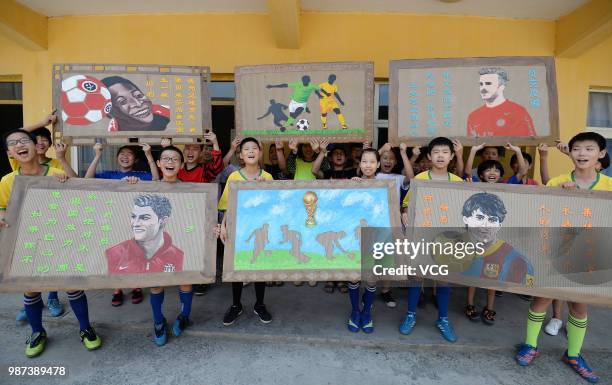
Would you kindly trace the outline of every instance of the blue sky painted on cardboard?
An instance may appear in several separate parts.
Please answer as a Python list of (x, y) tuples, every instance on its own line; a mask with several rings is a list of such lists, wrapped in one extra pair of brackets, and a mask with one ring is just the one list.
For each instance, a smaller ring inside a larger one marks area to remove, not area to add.
[[(282, 236), (280, 225), (288, 224), (290, 230), (297, 230), (301, 232), (303, 241), (302, 252), (310, 252), (323, 253), (323, 249), (315, 239), (318, 234), (327, 231), (338, 231), (343, 230), (347, 234), (339, 243), (347, 250), (356, 250), (360, 248), (359, 242), (354, 235), (354, 230), (359, 224), (360, 219), (366, 219), (370, 226), (383, 227), (390, 227), (387, 189), (382, 188), (370, 189), (308, 189), (286, 190), (246, 190), (238, 191), (237, 214), (237, 231), (235, 248), (236, 252), (253, 249), (254, 237), (249, 243), (245, 242), (253, 230), (260, 227), (267, 222), (270, 226), (268, 234), (269, 242), (265, 249), (290, 249), (290, 243), (281, 244)], [(318, 201), (315, 217), (318, 225), (310, 229), (305, 226), (305, 221), (307, 217), (303, 202), (303, 194), (308, 191), (314, 191), (318, 197)]]

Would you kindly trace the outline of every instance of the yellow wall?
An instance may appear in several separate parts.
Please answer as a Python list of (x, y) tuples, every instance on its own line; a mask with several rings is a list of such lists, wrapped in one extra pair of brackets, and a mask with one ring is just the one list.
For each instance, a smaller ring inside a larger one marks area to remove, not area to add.
[[(27, 51), (0, 34), (0, 74), (22, 74), (24, 83), (24, 120), (26, 124), (39, 120), (51, 110), (51, 64), (59, 62), (79, 62), (193, 65), (210, 65), (213, 73), (232, 73), (235, 65), (294, 62), (349, 60), (371, 60), (375, 62), (375, 76), (388, 77), (388, 61), (392, 59), (415, 58), (489, 56), (553, 55), (555, 46), (555, 22), (468, 17), (389, 14), (340, 14), (305, 12), (301, 19), (301, 47), (297, 50), (276, 48), (268, 14), (212, 14), (103, 16), (50, 18), (48, 24), (48, 51)], [(560, 100), (562, 137), (567, 138), (585, 127), (588, 85), (612, 86), (612, 37), (577, 59), (562, 59), (557, 62)], [(551, 173), (556, 175), (569, 167), (555, 154), (551, 160)]]

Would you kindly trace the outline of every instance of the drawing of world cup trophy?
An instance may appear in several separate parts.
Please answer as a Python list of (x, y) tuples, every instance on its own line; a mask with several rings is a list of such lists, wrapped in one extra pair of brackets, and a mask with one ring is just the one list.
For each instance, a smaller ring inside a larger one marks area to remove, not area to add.
[(314, 217), (318, 200), (316, 193), (312, 191), (309, 191), (304, 194), (303, 200), (306, 210), (307, 214), (307, 218), (305, 223), (307, 227), (314, 227), (316, 224)]

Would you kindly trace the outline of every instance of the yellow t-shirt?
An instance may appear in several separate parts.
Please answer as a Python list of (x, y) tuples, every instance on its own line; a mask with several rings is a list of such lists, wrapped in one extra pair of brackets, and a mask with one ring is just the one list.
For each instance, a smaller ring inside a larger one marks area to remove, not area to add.
[[(0, 210), (5, 211), (8, 205), (9, 200), (15, 177), (20, 174), (21, 176), (20, 169), (18, 169), (4, 176), (0, 181)], [(47, 166), (46, 170), (42, 176), (51, 176), (59, 174), (65, 174), (62, 170), (55, 168)]]
[(338, 86), (335, 84), (330, 84), (327, 82), (319, 84), (320, 89), (331, 95), (329, 96), (328, 96), (323, 93), (321, 93), (322, 98), (320, 100), (321, 103), (323, 103), (331, 101), (335, 101), (334, 98), (334, 93), (338, 92)]
[[(222, 194), (220, 199), (218, 203), (218, 210), (222, 211), (226, 211), (229, 197), (229, 189), (231, 181), (246, 181), (248, 180), (243, 174), (240, 169), (230, 174), (228, 178)], [(264, 170), (260, 170), (259, 176), (263, 176), (265, 180), (273, 180), (273, 176)]]
[[(58, 169), (64, 171), (64, 169), (61, 163), (58, 159), (53, 159), (53, 158), (48, 161), (49, 162), (41, 163), (41, 164), (49, 166), (49, 167)], [(19, 163), (16, 159), (10, 158), (9, 157), (9, 162), (12, 170), (14, 171), (18, 168), (19, 164)]]
[[(432, 176), (430, 170), (419, 173), (413, 178), (415, 179), (426, 180), (432, 180)], [(458, 176), (449, 172), (448, 173), (448, 181), (457, 182), (462, 182), (463, 180)], [(407, 207), (410, 197), (410, 192), (408, 192), (404, 198), (402, 203), (402, 207)]]
[[(612, 178), (598, 172), (595, 182), (587, 189), (591, 190), (608, 191), (612, 191)], [(575, 182), (574, 173), (573, 171), (570, 173), (561, 175), (556, 177), (549, 180), (546, 186), (553, 187), (559, 186), (563, 183), (570, 182)]]

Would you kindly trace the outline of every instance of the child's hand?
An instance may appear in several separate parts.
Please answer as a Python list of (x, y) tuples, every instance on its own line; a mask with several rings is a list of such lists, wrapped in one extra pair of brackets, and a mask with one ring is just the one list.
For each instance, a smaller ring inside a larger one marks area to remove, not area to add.
[(140, 145), (145, 155), (151, 155), (151, 148), (150, 144), (146, 143), (145, 143), (140, 144)]
[(100, 143), (95, 143), (93, 147), (95, 154), (96, 157), (100, 157), (102, 155), (103, 149), (103, 145)]
[(322, 139), (319, 143), (319, 148), (320, 152), (326, 152), (329, 145), (329, 141), (325, 139)]
[(317, 140), (317, 139), (312, 138), (314, 139), (310, 139), (310, 142), (309, 140), (312, 150), (316, 153), (318, 153), (319, 152), (320, 144)]
[(475, 153), (483, 149), (486, 145), (486, 143), (482, 143), (479, 145), (473, 146), (471, 149), (471, 151)]
[(392, 150), (392, 145), (391, 147), (390, 143), (386, 143), (380, 148), (379, 153), (382, 154), (384, 153)]
[(284, 145), (282, 141), (280, 140), (276, 140), (275, 143), (276, 151), (284, 151)]
[(452, 140), (454, 152), (457, 154), (462, 154), (463, 152), (463, 146), (461, 142), (457, 139), (454, 139)]
[(363, 147), (361, 148), (366, 149), (372, 148), (371, 147), (371, 142), (370, 142), (367, 141), (363, 143)]
[(412, 148), (412, 153), (414, 157), (418, 157), (421, 153), (420, 147), (417, 146)]
[(520, 147), (513, 145), (512, 144), (508, 142), (505, 146), (505, 148), (510, 150), (516, 153), (522, 152), (521, 151)]
[(295, 138), (291, 139), (290, 139), (288, 143), (289, 149), (295, 153), (296, 151), (297, 153), (298, 143), (297, 139), (293, 139)]
[(55, 177), (57, 181), (61, 183), (65, 183), (69, 178), (67, 174), (61, 173), (63, 174), (56, 174)]
[(225, 245), (228, 239), (227, 231), (226, 226), (219, 225), (220, 231), (219, 237), (224, 245)]
[(570, 152), (568, 144), (565, 143), (560, 141), (561, 140), (555, 140), (557, 149), (563, 153), (564, 154), (569, 156), (570, 154)]
[(160, 145), (164, 148), (172, 145), (172, 139), (170, 138), (162, 138)]
[(220, 237), (221, 230), (221, 226), (222, 225), (218, 224), (213, 228), (213, 233), (216, 239)]
[(237, 151), (238, 148), (242, 139), (241, 137), (237, 137), (232, 141), (231, 145), (231, 149), (233, 152)]
[(125, 178), (125, 179), (128, 184), (134, 184), (138, 183), (140, 179), (138, 177), (134, 176), (129, 176)]
[(54, 146), (56, 154), (57, 159), (65, 159), (65, 157), (67, 149), (67, 145), (64, 143), (60, 141), (58, 141)]
[(403, 143), (400, 143), (399, 147), (401, 151), (402, 152), (406, 152), (407, 148), (408, 148), (407, 144), (402, 142)]
[(218, 142), (216, 134), (213, 132), (211, 131), (204, 134), (204, 139), (209, 141), (214, 144), (218, 144)]
[(575, 182), (565, 182), (561, 184), (560, 185), (561, 188), (570, 190), (578, 188)]
[(262, 182), (266, 180), (264, 177), (265, 176), (259, 175), (255, 180), (259, 182)]
[(42, 126), (46, 126), (52, 124), (54, 124), (57, 120), (56, 109), (54, 109), (49, 115), (45, 117), (45, 118), (41, 123)]
[(356, 177), (352, 177), (351, 180), (356, 181), (362, 181), (362, 178), (358, 177), (354, 176)]
[(549, 151), (548, 145), (545, 143), (540, 143), (538, 146), (538, 151), (540, 158), (546, 158), (548, 154), (548, 149)]

